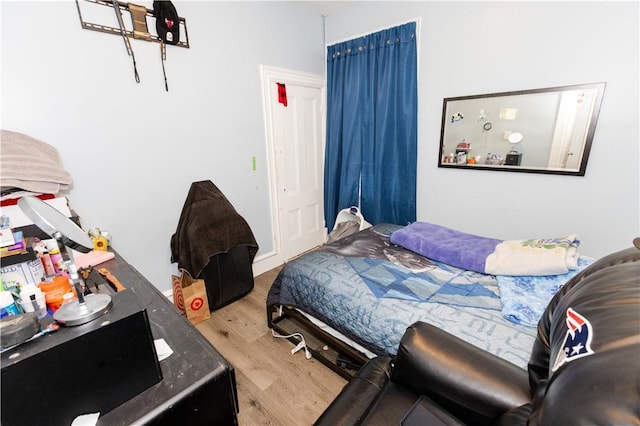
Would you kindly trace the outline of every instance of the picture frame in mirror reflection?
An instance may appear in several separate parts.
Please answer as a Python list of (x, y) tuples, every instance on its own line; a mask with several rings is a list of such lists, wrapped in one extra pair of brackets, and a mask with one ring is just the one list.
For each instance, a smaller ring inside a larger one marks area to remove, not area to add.
[(447, 98), (443, 99), (443, 111), (438, 163), (438, 167), (553, 174), (584, 176), (602, 102), (606, 82), (595, 83)]

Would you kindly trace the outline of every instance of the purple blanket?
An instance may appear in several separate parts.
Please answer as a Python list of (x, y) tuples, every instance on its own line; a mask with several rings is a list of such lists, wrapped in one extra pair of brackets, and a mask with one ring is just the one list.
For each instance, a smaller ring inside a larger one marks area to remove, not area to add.
[(430, 259), (452, 265), (461, 268), (485, 274), (485, 263), (487, 258), (503, 240), (488, 238), (465, 233), (441, 226), (424, 222), (415, 222), (392, 233), (389, 239), (392, 243), (406, 248)]

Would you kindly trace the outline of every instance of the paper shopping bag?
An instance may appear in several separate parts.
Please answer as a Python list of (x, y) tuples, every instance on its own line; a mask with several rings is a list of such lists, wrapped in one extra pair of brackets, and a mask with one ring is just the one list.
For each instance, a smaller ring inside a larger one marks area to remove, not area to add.
[(196, 324), (210, 318), (210, 313), (205, 282), (201, 279), (194, 279), (187, 270), (181, 269), (181, 275), (178, 277), (172, 274), (172, 279), (174, 303), (179, 310), (185, 314), (192, 324)]
[(186, 314), (184, 303), (184, 299), (182, 291), (181, 282), (181, 276), (172, 275), (172, 281), (173, 299), (174, 305), (183, 313), (181, 314)]

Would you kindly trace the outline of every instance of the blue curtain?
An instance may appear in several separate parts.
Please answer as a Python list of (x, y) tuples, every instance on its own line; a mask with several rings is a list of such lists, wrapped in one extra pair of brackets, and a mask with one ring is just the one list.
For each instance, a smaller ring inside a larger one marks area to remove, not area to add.
[(417, 71), (416, 24), (413, 22), (327, 47), (327, 134), (325, 158), (325, 217), (328, 229), (332, 230), (337, 213), (342, 209), (358, 204), (367, 221), (374, 224), (384, 222), (403, 224), (415, 221), (417, 133)]

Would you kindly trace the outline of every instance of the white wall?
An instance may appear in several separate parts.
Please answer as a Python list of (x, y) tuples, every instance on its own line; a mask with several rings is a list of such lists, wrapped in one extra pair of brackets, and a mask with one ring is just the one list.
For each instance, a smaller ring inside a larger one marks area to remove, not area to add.
[[(170, 92), (164, 91), (159, 44), (132, 40), (141, 83), (134, 82), (132, 62), (120, 37), (81, 29), (75, 1), (2, 1), (1, 128), (22, 132), (56, 146), (75, 183), (68, 197), (86, 227), (98, 227), (111, 232), (115, 249), (162, 291), (170, 288), (175, 266), (170, 263), (170, 237), (174, 233), (191, 182), (211, 179), (249, 223), (260, 245), (260, 253), (271, 251), (273, 244), (270, 221), (265, 142), (259, 64), (323, 74), (323, 17), (289, 2), (175, 2), (179, 15), (186, 18), (191, 49), (168, 46), (166, 68)], [(257, 171), (251, 170), (254, 155), (257, 160)], [(151, 0), (136, 3), (152, 8)]]
[[(421, 18), (419, 79), (418, 218), (497, 238), (536, 238), (578, 232), (584, 253), (596, 257), (627, 246), (639, 231), (638, 26), (638, 3), (552, 2), (355, 2), (327, 17), (326, 40), (340, 40), (395, 25), (414, 18)], [(192, 181), (210, 179), (219, 187), (251, 225), (263, 253), (271, 250), (273, 242), (265, 165), (266, 159), (259, 66), (265, 64), (319, 74), (324, 73), (323, 18), (296, 4), (285, 2), (174, 2), (180, 15), (187, 19), (191, 49), (169, 46), (166, 66), (170, 92), (164, 91), (158, 44), (132, 41), (142, 82), (135, 84), (130, 60), (119, 37), (81, 29), (74, 1), (1, 1), (1, 26), (1, 128), (23, 132), (57, 147), (75, 182), (69, 197), (86, 227), (97, 226), (112, 233), (114, 247), (159, 289), (168, 290), (175, 265), (170, 264), (169, 240), (174, 231), (189, 187)], [(578, 177), (442, 169), (436, 168), (443, 97), (592, 82), (608, 82), (586, 176)], [(252, 156), (257, 157), (257, 171), (250, 169)], [(151, 1), (139, 2), (151, 8)]]
[[(429, 221), (480, 235), (506, 239), (541, 238), (577, 233), (582, 240), (581, 251), (588, 256), (600, 257), (613, 251), (631, 246), (632, 239), (640, 235), (639, 115), (639, 2), (465, 2), (356, 2), (330, 15), (327, 20), (326, 36), (328, 44), (396, 25), (416, 18), (420, 19), (419, 52), (419, 123), (417, 220)], [(443, 169), (437, 167), (443, 97), (448, 97), (596, 82), (608, 82), (585, 177)]]

